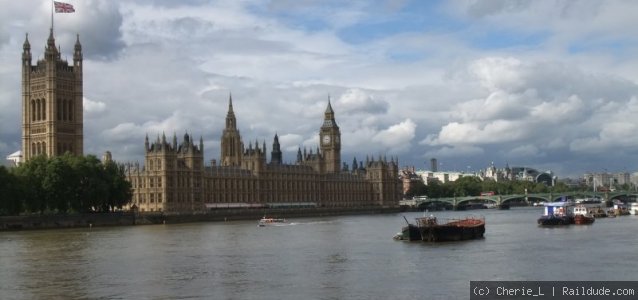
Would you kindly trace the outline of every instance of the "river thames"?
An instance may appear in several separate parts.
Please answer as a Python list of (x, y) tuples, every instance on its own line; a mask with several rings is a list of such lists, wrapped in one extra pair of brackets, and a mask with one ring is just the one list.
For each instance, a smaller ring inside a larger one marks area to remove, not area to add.
[(507, 211), (491, 210), (431, 212), (441, 219), (455, 216), (482, 215), (486, 218), (485, 239), (471, 241), (436, 244), (395, 241), (391, 238), (405, 225), (403, 214), (411, 221), (423, 213), (412, 213), (291, 219), (291, 225), (257, 228), (257, 220), (231, 222), (8, 232), (0, 232), (0, 298), (9, 299), (469, 299), (469, 280), (638, 280), (638, 237), (638, 216), (628, 216), (598, 220), (592, 225), (545, 228), (536, 226), (536, 220), (542, 212), (542, 208), (514, 208)]

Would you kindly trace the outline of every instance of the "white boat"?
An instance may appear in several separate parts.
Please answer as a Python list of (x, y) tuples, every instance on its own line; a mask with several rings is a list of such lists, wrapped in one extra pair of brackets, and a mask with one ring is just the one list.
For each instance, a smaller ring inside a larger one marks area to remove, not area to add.
[(630, 213), (633, 215), (638, 215), (638, 202), (635, 202), (631, 204), (630, 209)]
[(285, 225), (289, 223), (285, 220), (287, 219), (279, 218), (272, 218), (264, 217), (258, 221), (258, 227)]

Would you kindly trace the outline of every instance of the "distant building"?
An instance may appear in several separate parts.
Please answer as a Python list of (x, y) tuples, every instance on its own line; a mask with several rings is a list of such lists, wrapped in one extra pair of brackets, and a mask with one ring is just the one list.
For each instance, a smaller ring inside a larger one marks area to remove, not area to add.
[(632, 184), (632, 180), (631, 175), (627, 172), (613, 173), (603, 172), (601, 173), (587, 173), (583, 175), (583, 179), (586, 185), (591, 187), (592, 189), (599, 190), (601, 189), (606, 190), (614, 189), (616, 185)]
[(497, 169), (492, 161), (490, 166), (484, 170), (480, 171), (478, 175), (482, 180), (490, 179), (498, 182), (501, 181), (510, 181), (514, 180), (519, 181), (528, 181), (538, 183), (544, 183), (549, 186), (555, 186), (557, 178), (552, 171), (547, 171), (541, 172), (535, 169), (528, 167), (514, 167), (510, 168), (508, 163), (503, 169)]
[(7, 160), (10, 161), (12, 166), (17, 166), (18, 164), (22, 162), (22, 156), (21, 151), (16, 151), (18, 152), (15, 152), (6, 157)]
[(496, 168), (493, 162), (486, 169), (475, 172), (442, 171), (437, 172), (430, 170), (420, 170), (415, 172), (422, 180), (426, 185), (435, 181), (441, 183), (453, 182), (462, 177), (473, 176), (477, 177), (482, 180), (493, 180), (497, 182), (517, 180), (518, 181), (529, 181), (539, 183), (544, 183), (550, 186), (555, 185), (557, 179), (551, 171), (540, 172), (532, 168), (526, 167), (516, 167), (510, 168), (508, 164), (503, 168)]
[(323, 123), (319, 130), (320, 144), (316, 151), (299, 148), (295, 164), (284, 164), (277, 134), (273, 141), (270, 164), (267, 160), (266, 144), (256, 141), (245, 147), (238, 129), (231, 98), (229, 102), (226, 125), (222, 133), (220, 166), (213, 160), (209, 166), (204, 165), (204, 145), (201, 137), (198, 144), (187, 133), (179, 144), (175, 135), (170, 143), (163, 134), (151, 143), (147, 137), (145, 143), (145, 166), (128, 164), (127, 175), (133, 186), (133, 204), (141, 211), (191, 212), (214, 208), (256, 204), (355, 208), (362, 207), (396, 207), (401, 197), (401, 184), (399, 180), (398, 159), (388, 160), (384, 157), (358, 162), (355, 157), (351, 166), (341, 162), (341, 134), (329, 102), (325, 112)]
[(403, 196), (419, 182), (422, 182), (422, 178), (417, 175), (414, 167), (405, 167), (399, 171), (399, 177), (402, 183), (402, 188)]
[(431, 166), (430, 170), (433, 172), (437, 172), (438, 170), (438, 163), (436, 158), (433, 158), (430, 160)]
[(459, 178), (466, 176), (474, 176), (473, 174), (453, 171), (444, 171), (436, 172), (425, 170), (419, 170), (415, 172), (421, 179), (426, 185), (432, 182), (446, 183), (455, 181)]

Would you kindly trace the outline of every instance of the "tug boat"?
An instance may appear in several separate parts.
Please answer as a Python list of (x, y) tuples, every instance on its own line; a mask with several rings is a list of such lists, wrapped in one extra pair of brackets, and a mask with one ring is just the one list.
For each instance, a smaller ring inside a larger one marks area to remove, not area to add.
[(577, 205), (574, 209), (574, 223), (578, 225), (585, 225), (594, 223), (595, 219), (593, 215), (590, 214), (586, 206), (582, 205)]
[(401, 233), (396, 234), (395, 239), (400, 240), (430, 242), (459, 241), (464, 240), (479, 239), (484, 237), (485, 227), (485, 218), (468, 217), (461, 219), (451, 219), (441, 222), (432, 215), (428, 217), (416, 218), (416, 224), (410, 224), (406, 218), (407, 226), (403, 227)]

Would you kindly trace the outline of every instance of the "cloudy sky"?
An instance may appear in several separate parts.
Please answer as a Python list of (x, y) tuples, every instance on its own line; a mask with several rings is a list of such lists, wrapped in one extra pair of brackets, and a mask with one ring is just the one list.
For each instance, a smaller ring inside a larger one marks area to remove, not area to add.
[[(297, 147), (316, 148), (324, 111), (330, 96), (342, 134), (342, 159), (347, 162), (368, 156), (399, 156), (401, 166), (429, 167), (429, 158), (438, 158), (441, 170), (477, 170), (490, 165), (530, 166), (542, 170), (553, 170), (559, 177), (578, 176), (585, 172), (638, 172), (638, 37), (638, 1), (524, 1), (418, 1), (242, 0), (204, 1), (133, 0), (129, 1), (67, 0), (77, 9), (75, 14), (55, 14), (55, 36), (64, 56), (71, 60), (75, 35), (79, 33), (84, 53), (84, 112), (85, 152), (99, 155), (109, 149), (118, 161), (143, 160), (144, 136), (191, 134), (204, 139), (207, 160), (220, 158), (219, 143), (230, 92), (244, 144), (266, 141), (270, 152), (273, 135), (279, 133), (286, 162), (294, 160)], [(38, 0), (13, 1), (1, 0), (4, 10), (0, 11), (0, 155), (5, 156), (20, 149), (21, 111), (20, 60), (25, 33), (29, 33), (34, 61), (42, 56), (50, 25), (50, 2)]]

